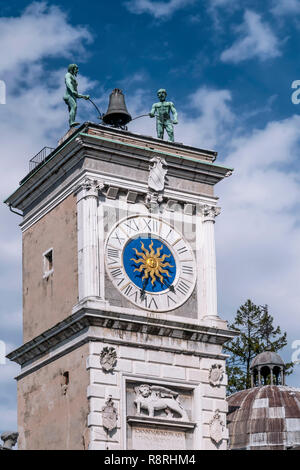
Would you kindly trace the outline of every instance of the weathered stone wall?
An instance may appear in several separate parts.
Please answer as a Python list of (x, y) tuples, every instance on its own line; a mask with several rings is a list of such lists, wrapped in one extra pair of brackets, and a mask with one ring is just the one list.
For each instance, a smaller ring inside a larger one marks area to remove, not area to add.
[[(70, 315), (72, 307), (77, 303), (78, 295), (78, 286), (77, 275), (78, 271), (77, 258), (77, 227), (76, 198), (72, 194), (58, 205), (23, 233), (23, 334), (25, 343)], [(53, 273), (47, 277), (43, 277), (43, 253), (53, 247)]]
[[(147, 349), (145, 344), (141, 347), (126, 346), (110, 344), (99, 341), (90, 343), (90, 354), (87, 360), (87, 367), (90, 373), (90, 384), (88, 388), (88, 395), (90, 406), (88, 421), (90, 432), (90, 449), (101, 450), (107, 449), (112, 450), (131, 448), (127, 438), (130, 433), (126, 420), (128, 413), (128, 408), (126, 402), (126, 379), (143, 383), (143, 379), (162, 386), (174, 388), (182, 386), (189, 387), (192, 398), (192, 404), (187, 411), (189, 419), (197, 425), (191, 435), (187, 437), (187, 448), (194, 449), (209, 450), (226, 449), (228, 435), (227, 430), (224, 429), (222, 442), (217, 446), (211, 438), (210, 429), (210, 423), (216, 410), (220, 411), (222, 422), (226, 421), (227, 404), (225, 399), (227, 379), (225, 375), (220, 385), (214, 388), (209, 382), (209, 370), (213, 364), (225, 365), (223, 360), (219, 360), (204, 358), (191, 354), (172, 352), (172, 349), (187, 351), (187, 342), (179, 339), (164, 338), (169, 344), (169, 351)], [(106, 433), (102, 425), (102, 411), (106, 398), (111, 395), (119, 416), (116, 430), (110, 436)], [(115, 369), (108, 373), (102, 370), (100, 363), (100, 354), (103, 347), (115, 347), (118, 359)], [(216, 353), (220, 346), (214, 345), (202, 344), (201, 347), (207, 350), (207, 353)], [(157, 338), (158, 343), (163, 339)]]
[[(88, 343), (46, 365), (34, 372), (24, 377), (18, 381), (18, 426), (19, 436), (18, 445), (20, 450), (42, 450), (67, 449), (82, 450), (89, 446), (89, 438), (87, 430), (88, 402), (86, 395), (87, 387), (89, 383), (89, 375), (86, 369), (86, 359), (88, 352)], [(69, 372), (69, 384), (64, 388), (65, 380), (63, 376), (64, 372)]]

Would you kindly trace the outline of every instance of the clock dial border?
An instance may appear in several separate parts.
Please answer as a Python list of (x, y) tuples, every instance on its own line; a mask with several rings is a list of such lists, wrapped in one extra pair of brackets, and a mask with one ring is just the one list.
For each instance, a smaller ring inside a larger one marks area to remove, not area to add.
[[(194, 290), (196, 282), (196, 265), (194, 253), (188, 242), (183, 238), (182, 234), (169, 223), (155, 216), (138, 214), (119, 220), (113, 227), (109, 233), (105, 242), (104, 250), (106, 271), (112, 283), (119, 293), (130, 302), (139, 308), (153, 312), (166, 312), (177, 309), (185, 303), (190, 297)], [(149, 236), (149, 234), (158, 239), (171, 251), (176, 263), (176, 274), (172, 285), (164, 290), (158, 292), (142, 291), (130, 278), (123, 263), (123, 255), (125, 247), (129, 241), (140, 236)]]

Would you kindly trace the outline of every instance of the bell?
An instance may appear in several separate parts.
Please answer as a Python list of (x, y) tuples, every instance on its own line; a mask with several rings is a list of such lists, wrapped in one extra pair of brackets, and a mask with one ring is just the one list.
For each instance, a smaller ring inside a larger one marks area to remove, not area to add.
[(116, 127), (120, 127), (124, 126), (132, 120), (131, 116), (128, 112), (125, 102), (124, 95), (120, 89), (115, 88), (110, 95), (109, 101), (109, 105), (106, 113), (102, 118), (104, 123)]

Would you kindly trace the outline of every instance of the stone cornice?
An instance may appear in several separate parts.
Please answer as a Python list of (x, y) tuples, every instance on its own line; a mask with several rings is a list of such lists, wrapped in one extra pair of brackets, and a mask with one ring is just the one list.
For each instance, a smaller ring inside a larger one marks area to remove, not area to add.
[[(201, 158), (194, 158), (178, 154), (181, 147), (185, 149), (185, 146), (174, 145), (178, 153), (171, 153), (169, 143), (160, 142), (161, 150), (148, 146), (136, 145), (118, 139), (118, 135), (110, 129), (111, 139), (88, 133), (95, 125), (88, 123), (84, 124), (62, 144), (53, 151), (50, 158), (22, 180), (20, 187), (4, 201), (10, 206), (24, 211), (28, 205), (28, 201), (32, 201), (32, 196), (34, 192), (39, 195), (55, 184), (62, 176), (86, 158), (94, 158), (113, 161), (120, 164), (134, 167), (138, 166), (148, 172), (149, 161), (153, 156), (160, 154), (168, 158), (169, 175), (213, 185), (228, 175), (231, 170)], [(193, 152), (201, 154), (200, 150), (195, 148)], [(143, 144), (143, 136), (137, 136), (140, 140)]]
[[(149, 336), (157, 336), (182, 340), (195, 344), (195, 348), (191, 347), (191, 351), (201, 356), (201, 352), (197, 351), (197, 344), (200, 342), (221, 345), (235, 336), (235, 332), (229, 330), (197, 324), (186, 323), (179, 321), (169, 320), (154, 318), (133, 314), (128, 314), (113, 312), (91, 308), (82, 305), (75, 313), (45, 332), (8, 354), (7, 358), (23, 366), (47, 355), (49, 352), (76, 337), (80, 344), (80, 337), (89, 330), (89, 327), (101, 327), (113, 331), (117, 330), (132, 333), (138, 333)], [(115, 334), (114, 339), (104, 337), (100, 340), (123, 344), (121, 333), (118, 340)], [(97, 336), (93, 337), (92, 328), (85, 340), (97, 340)], [(147, 347), (154, 349), (158, 347), (151, 346), (151, 341), (149, 341)], [(159, 346), (160, 350), (169, 349)], [(126, 345), (131, 343), (126, 339)], [(207, 358), (207, 353), (202, 354)]]
[[(195, 175), (198, 175), (199, 182), (204, 182), (213, 185), (220, 181), (231, 174), (233, 170), (223, 166), (214, 164), (214, 163), (199, 159), (159, 150), (154, 149), (140, 145), (140, 146), (135, 145), (125, 142), (93, 135), (81, 132), (79, 138), (83, 146), (92, 149), (97, 149), (101, 146), (101, 151), (110, 153), (113, 151), (115, 155), (122, 158), (121, 162), (130, 166), (136, 167), (137, 161), (144, 162), (145, 169), (148, 169), (150, 159), (155, 155), (159, 155), (167, 158), (168, 168), (169, 166), (168, 174), (176, 176), (184, 176), (188, 179), (195, 180)], [(194, 176), (188, 177), (187, 172), (189, 172)], [(129, 157), (129, 162), (123, 159)], [(199, 175), (203, 175), (202, 179)]]

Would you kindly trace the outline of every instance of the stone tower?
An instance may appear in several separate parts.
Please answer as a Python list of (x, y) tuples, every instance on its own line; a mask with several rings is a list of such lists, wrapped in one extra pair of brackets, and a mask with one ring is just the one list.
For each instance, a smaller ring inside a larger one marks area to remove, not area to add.
[(213, 186), (230, 174), (230, 170), (214, 163), (217, 153), (90, 123), (85, 123), (64, 137), (57, 147), (22, 180), (19, 187), (5, 202), (11, 207), (22, 211), (23, 255), (23, 345), (9, 354), (9, 358), (22, 366), (18, 381), (18, 425), (19, 449), (226, 449), (228, 436), (225, 421), (227, 406), (225, 398), (226, 378), (222, 344), (233, 336), (217, 312), (214, 223), (219, 211)]

